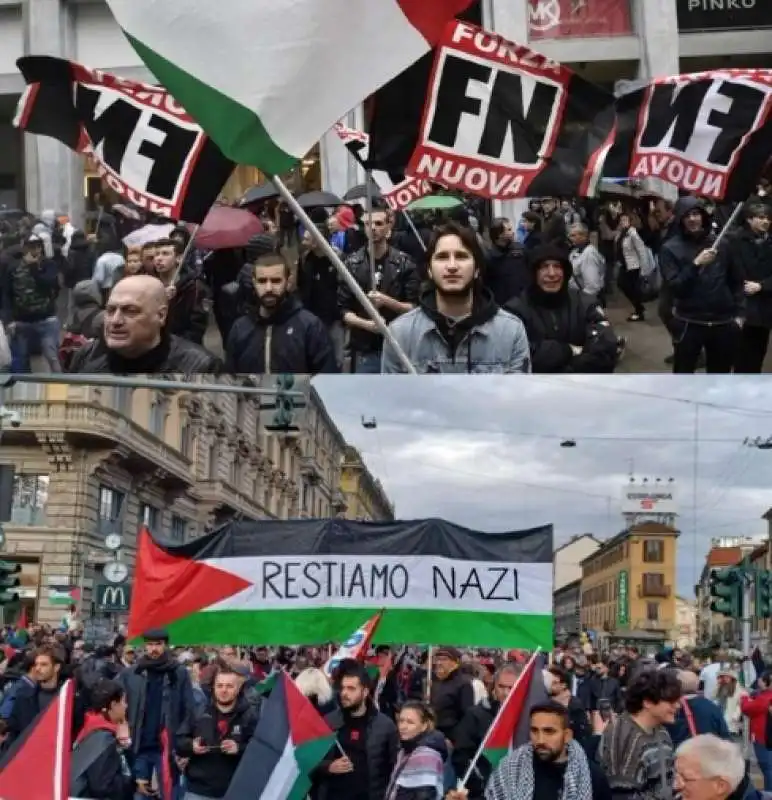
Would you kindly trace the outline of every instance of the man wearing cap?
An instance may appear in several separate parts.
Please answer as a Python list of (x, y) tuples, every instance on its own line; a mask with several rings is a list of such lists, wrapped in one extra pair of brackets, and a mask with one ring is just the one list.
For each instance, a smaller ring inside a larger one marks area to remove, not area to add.
[[(470, 677), (459, 669), (462, 657), (461, 653), (456, 647), (442, 646), (435, 649), (433, 661), (433, 679), (431, 683), (430, 704), (436, 714), (436, 729), (442, 732), (450, 749), (454, 746), (457, 740), (459, 726), (467, 711), (475, 705), (474, 691)], [(452, 763), (449, 759), (446, 766), (446, 789), (455, 783), (455, 777), (452, 768)]]
[(132, 742), (133, 768), (138, 800), (150, 795), (154, 774), (158, 778), (162, 800), (174, 800), (165, 794), (163, 776), (166, 770), (162, 765), (166, 764), (175, 776), (176, 772), (172, 749), (176, 732), (184, 721), (192, 717), (195, 705), (190, 677), (185, 667), (175, 661), (168, 647), (168, 634), (164, 629), (149, 630), (143, 635), (145, 652), (135, 665), (125, 670), (120, 677), (127, 696), (127, 715)]
[(60, 329), (56, 311), (56, 301), (59, 290), (57, 263), (44, 257), (44, 243), (38, 235), (32, 235), (24, 241), (17, 257), (10, 259), (1, 275), (0, 296), (2, 307), (0, 317), (11, 339), (11, 347), (18, 371), (27, 372), (31, 371), (30, 358), (33, 342), (39, 340), (42, 354), (51, 373), (62, 372), (58, 355)]

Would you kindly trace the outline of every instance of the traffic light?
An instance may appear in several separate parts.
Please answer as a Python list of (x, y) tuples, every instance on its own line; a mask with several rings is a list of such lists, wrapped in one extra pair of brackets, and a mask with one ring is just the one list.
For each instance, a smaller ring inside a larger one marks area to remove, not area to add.
[(730, 568), (717, 569), (713, 571), (710, 577), (710, 595), (713, 599), (710, 605), (710, 610), (738, 620), (742, 618), (743, 582), (743, 571), (731, 566)]
[(755, 596), (756, 616), (759, 618), (768, 618), (772, 617), (772, 572), (763, 570), (756, 573), (756, 589)]
[(21, 564), (4, 561), (0, 561), (0, 606), (18, 602), (19, 598), (18, 592), (8, 591), (20, 586), (21, 582), (18, 576), (22, 569)]
[(296, 381), (295, 376), (290, 374), (277, 375), (276, 388), (275, 409), (272, 419), (269, 424), (265, 426), (267, 431), (284, 433), (295, 432), (299, 430), (295, 423), (295, 406), (294, 397), (287, 393), (295, 391)]

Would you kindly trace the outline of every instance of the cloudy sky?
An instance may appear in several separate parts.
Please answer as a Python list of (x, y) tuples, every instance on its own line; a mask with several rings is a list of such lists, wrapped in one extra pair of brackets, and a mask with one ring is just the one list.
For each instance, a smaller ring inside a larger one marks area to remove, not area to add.
[[(314, 383), (341, 431), (359, 449), (372, 472), (382, 480), (402, 519), (439, 516), (473, 528), (493, 530), (519, 529), (552, 522), (557, 545), (585, 531), (605, 539), (623, 528), (619, 499), (632, 469), (637, 477), (675, 478), (679, 493), (681, 534), (678, 567), (678, 592), (691, 595), (713, 537), (764, 534), (767, 524), (759, 518), (772, 506), (772, 451), (744, 445), (744, 439), (772, 438), (772, 390), (764, 377), (616, 376), (442, 377), (355, 376), (317, 378)], [(377, 430), (365, 430), (361, 417), (377, 419)], [(576, 441), (574, 449), (559, 446), (567, 438)]]

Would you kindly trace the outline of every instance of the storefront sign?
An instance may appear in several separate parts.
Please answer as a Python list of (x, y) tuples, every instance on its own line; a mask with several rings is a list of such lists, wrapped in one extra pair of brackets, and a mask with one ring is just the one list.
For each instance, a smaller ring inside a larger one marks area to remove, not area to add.
[(768, 0), (677, 0), (678, 27), (680, 31), (728, 30), (772, 27), (772, 2)]
[(548, 39), (632, 35), (630, 4), (629, 0), (529, 0), (529, 28), (531, 40)]
[(629, 585), (629, 576), (627, 571), (620, 571), (618, 578), (618, 594), (617, 625), (618, 628), (626, 628), (629, 624), (629, 599), (628, 595)]

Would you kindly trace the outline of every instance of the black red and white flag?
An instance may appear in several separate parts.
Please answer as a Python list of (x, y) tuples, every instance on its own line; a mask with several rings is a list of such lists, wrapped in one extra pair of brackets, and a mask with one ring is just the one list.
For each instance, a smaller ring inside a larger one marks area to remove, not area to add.
[(747, 70), (725, 69), (656, 79), (618, 97), (616, 101), (618, 124), (616, 141), (607, 158), (604, 174), (610, 177), (659, 178), (689, 192), (718, 201), (742, 201), (755, 192), (757, 182), (772, 153), (772, 69)]
[(456, 21), (449, 24), (436, 53), (417, 144), (405, 173), (494, 200), (543, 195), (591, 196), (601, 176), (604, 159), (612, 143), (615, 124), (614, 97), (578, 76), (572, 70), (529, 49), (468, 23)]
[(0, 761), (0, 797), (4, 800), (68, 800), (70, 793), (70, 770), (72, 746), (72, 719), (74, 696), (74, 682), (68, 679), (46, 708), (21, 734), (4, 753)]
[[(401, 211), (414, 201), (432, 193), (433, 189), (431, 184), (427, 181), (414, 178), (407, 178), (403, 175), (392, 176), (389, 172), (379, 170), (372, 170), (371, 176), (379, 191), (381, 196), (393, 211)], [(367, 133), (345, 126), (341, 123), (337, 123), (333, 128), (349, 152), (363, 168), (367, 169), (367, 165), (370, 139)]]
[(93, 160), (100, 175), (109, 187), (139, 207), (159, 216), (201, 224), (235, 167), (164, 88), (125, 79), (66, 60), (47, 56), (28, 56), (18, 60), (17, 65), (28, 85), (18, 105), (14, 125), (26, 132), (51, 137)]

